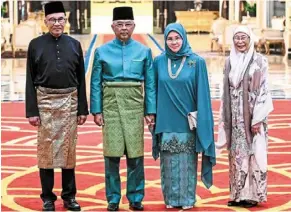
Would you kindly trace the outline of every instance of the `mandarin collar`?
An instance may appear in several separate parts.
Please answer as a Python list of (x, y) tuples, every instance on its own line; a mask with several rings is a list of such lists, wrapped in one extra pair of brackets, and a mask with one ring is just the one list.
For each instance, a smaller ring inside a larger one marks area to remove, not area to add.
[(115, 38), (113, 42), (118, 45), (122, 46), (127, 45), (128, 45), (134, 40), (131, 38), (129, 38), (126, 42), (122, 41), (117, 38)]
[(47, 33), (48, 37), (49, 37), (54, 40), (60, 40), (63, 36), (63, 34), (62, 34), (58, 37), (53, 36), (50, 32)]

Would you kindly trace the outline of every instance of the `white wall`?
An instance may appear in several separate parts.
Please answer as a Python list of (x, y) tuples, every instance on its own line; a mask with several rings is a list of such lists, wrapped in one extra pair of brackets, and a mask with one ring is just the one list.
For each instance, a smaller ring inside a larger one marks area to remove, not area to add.
[[(112, 20), (112, 16), (94, 16), (96, 17), (91, 17), (91, 33), (94, 34), (113, 34), (113, 32), (111, 28)], [(135, 33), (145, 34), (146, 33), (153, 33), (153, 16), (136, 16), (134, 17), (136, 26), (134, 32)]]

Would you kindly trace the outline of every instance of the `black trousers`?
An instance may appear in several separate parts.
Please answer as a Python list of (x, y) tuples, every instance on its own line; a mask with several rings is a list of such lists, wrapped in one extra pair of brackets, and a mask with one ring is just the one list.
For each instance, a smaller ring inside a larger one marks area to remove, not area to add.
[[(49, 201), (47, 200), (53, 201), (53, 202), (57, 200), (57, 196), (53, 193), (54, 181), (54, 169), (41, 169), (39, 170), (42, 189), (42, 192), (40, 196), (43, 201)], [(76, 191), (75, 174), (75, 170), (73, 169), (62, 169), (62, 189), (61, 198), (64, 200), (75, 199)]]

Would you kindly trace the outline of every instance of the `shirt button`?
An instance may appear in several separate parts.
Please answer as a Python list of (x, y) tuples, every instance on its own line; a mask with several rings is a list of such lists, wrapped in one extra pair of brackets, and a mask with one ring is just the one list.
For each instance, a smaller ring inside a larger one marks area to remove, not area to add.
[(55, 45), (58, 46), (60, 45)]
[(58, 59), (60, 59), (59, 57)]
[(56, 52), (59, 53), (59, 51)]

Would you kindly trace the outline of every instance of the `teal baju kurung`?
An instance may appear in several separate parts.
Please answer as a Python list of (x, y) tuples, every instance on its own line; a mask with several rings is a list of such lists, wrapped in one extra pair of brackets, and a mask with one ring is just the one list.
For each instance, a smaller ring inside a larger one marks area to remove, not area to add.
[(161, 175), (162, 187), (164, 199), (166, 205), (170, 205), (175, 207), (184, 206), (193, 206), (196, 201), (195, 193), (196, 195), (197, 173), (197, 162), (198, 156), (195, 150), (195, 133), (168, 133), (164, 132), (166, 133), (162, 133), (161, 142), (161, 157), (160, 161), (161, 169)]
[[(192, 52), (187, 40), (186, 32), (181, 24), (169, 24), (165, 31), (165, 40), (171, 31), (177, 32), (183, 40), (183, 44), (178, 53), (173, 53), (166, 45), (166, 52), (155, 58), (154, 67), (157, 77), (157, 112), (155, 133), (153, 145), (153, 155), (155, 159), (161, 154), (161, 180), (163, 193), (166, 205), (177, 206), (193, 206), (196, 202), (197, 166), (197, 154), (202, 152), (202, 172), (201, 176), (204, 184), (208, 189), (212, 184), (212, 168), (216, 162), (215, 157), (213, 119), (210, 96), (207, 72), (205, 60)], [(197, 128), (193, 131), (190, 130), (187, 118), (187, 113), (197, 111)], [(171, 71), (175, 75), (182, 61), (183, 56), (187, 58), (178, 77), (173, 79), (168, 72), (168, 58), (171, 58)]]
[[(96, 49), (95, 54), (91, 79), (91, 113), (95, 114), (102, 113), (104, 118), (103, 135), (103, 150), (105, 158), (106, 192), (107, 199), (109, 203), (119, 203), (121, 195), (119, 168), (120, 159), (125, 153), (127, 158), (127, 171), (128, 175), (127, 184), (127, 197), (130, 202), (141, 202), (144, 196), (144, 168), (143, 164), (144, 146), (144, 114), (156, 114), (156, 92), (155, 75), (153, 70), (153, 66), (151, 50), (140, 43), (131, 39), (126, 42), (122, 42), (117, 39), (115, 39)], [(143, 95), (143, 86), (145, 92)]]

